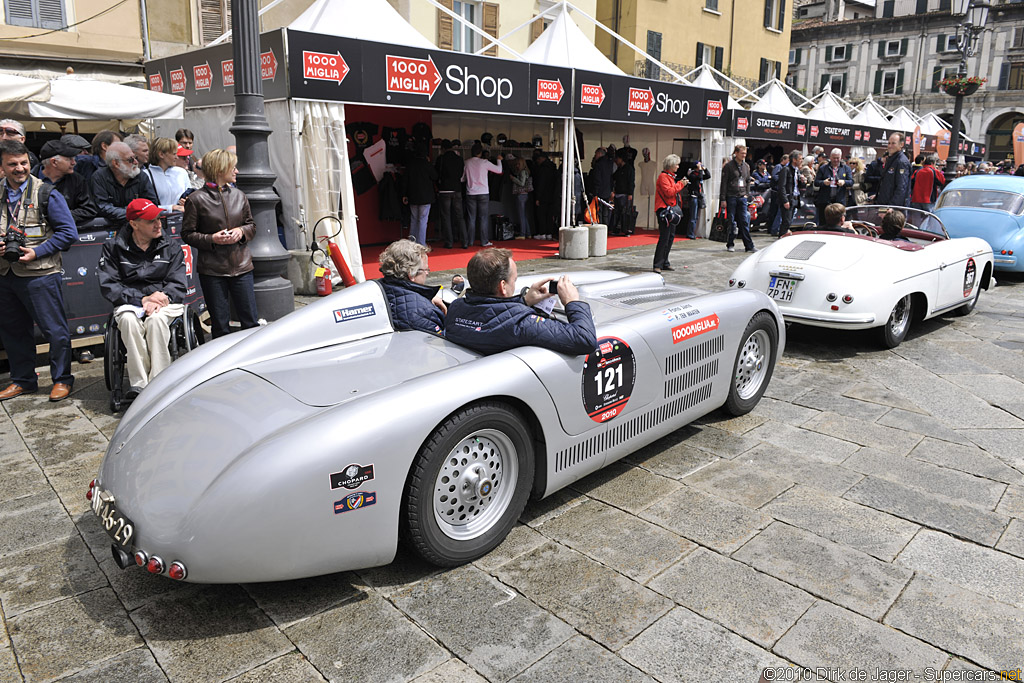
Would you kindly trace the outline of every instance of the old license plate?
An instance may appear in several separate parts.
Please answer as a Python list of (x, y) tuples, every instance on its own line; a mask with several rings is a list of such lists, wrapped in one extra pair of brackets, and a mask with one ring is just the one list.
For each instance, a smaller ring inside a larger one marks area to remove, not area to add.
[(94, 489), (94, 495), (91, 503), (93, 512), (100, 518), (102, 525), (117, 547), (126, 552), (130, 553), (134, 545), (135, 527), (131, 520), (117, 509), (113, 495), (98, 488)]
[(777, 301), (788, 302), (792, 300), (797, 286), (797, 280), (783, 277), (771, 276), (769, 286), (767, 293), (769, 297)]

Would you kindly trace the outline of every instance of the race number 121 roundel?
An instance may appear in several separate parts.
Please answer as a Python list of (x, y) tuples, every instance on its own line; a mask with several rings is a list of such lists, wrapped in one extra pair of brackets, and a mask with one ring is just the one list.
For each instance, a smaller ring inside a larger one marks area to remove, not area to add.
[(591, 419), (603, 423), (621, 414), (633, 391), (635, 379), (635, 359), (632, 350), (623, 340), (613, 337), (598, 338), (598, 347), (588, 355), (584, 364), (582, 387), (584, 407)]

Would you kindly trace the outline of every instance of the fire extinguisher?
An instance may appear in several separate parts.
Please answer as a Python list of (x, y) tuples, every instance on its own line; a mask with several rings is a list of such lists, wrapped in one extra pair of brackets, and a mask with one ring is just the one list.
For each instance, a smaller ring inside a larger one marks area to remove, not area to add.
[(318, 296), (326, 296), (332, 294), (332, 275), (329, 265), (325, 263), (316, 270), (316, 287)]

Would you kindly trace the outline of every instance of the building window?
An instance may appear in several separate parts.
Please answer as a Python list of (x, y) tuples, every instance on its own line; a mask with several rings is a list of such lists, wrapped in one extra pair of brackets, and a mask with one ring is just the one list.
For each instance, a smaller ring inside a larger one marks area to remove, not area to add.
[(781, 78), (781, 62), (777, 61), (772, 61), (762, 58), (760, 59), (759, 84), (763, 84), (775, 78)]
[(1016, 48), (1020, 48), (1024, 47), (1024, 28), (1018, 27), (1013, 30), (1011, 46), (1010, 47)]
[(922, 14), (927, 13), (928, 9), (928, 0), (916, 0), (916, 14)]
[(897, 94), (900, 73), (899, 71), (884, 71), (882, 74), (882, 81), (880, 94), (885, 95)]
[(210, 43), (231, 30), (231, 0), (200, 0), (199, 9), (201, 41), (204, 45)]
[(951, 0), (939, 0), (938, 11), (943, 12), (951, 12)]
[(832, 92), (842, 96), (845, 95), (845, 73), (841, 73), (839, 74), (823, 74), (821, 78), (819, 90), (823, 90), (828, 86)]
[(8, 25), (25, 26), (48, 29), (66, 29), (66, 17), (64, 5), (64, 0), (5, 0), (5, 20)]
[(938, 38), (937, 47), (939, 52), (954, 52), (958, 50), (957, 40), (955, 35), (940, 35)]
[(838, 46), (833, 46), (832, 49), (831, 58), (826, 61), (838, 62), (847, 60), (847, 45), (840, 45)]
[(706, 9), (718, 12), (719, 8), (719, 4), (718, 0), (705, 0), (705, 9)]
[(1024, 63), (1011, 63), (1005, 66), (1008, 66), (1008, 77), (1005, 88), (1000, 89), (1017, 90), (1024, 90)]
[(939, 92), (939, 82), (948, 77), (955, 76), (958, 71), (958, 67), (954, 66), (936, 66), (933, 71), (931, 91), (934, 92)]
[(696, 66), (707, 64), (720, 71), (722, 70), (723, 66), (724, 48), (718, 47), (698, 42), (696, 48)]
[(802, 52), (802, 48), (793, 48), (789, 50), (788, 64), (792, 66), (799, 65), (801, 60)]
[(784, 0), (765, 0), (764, 13), (764, 27), (782, 31), (784, 24), (784, 13), (782, 7)]
[[(456, 21), (453, 28), (452, 51), (473, 53), (479, 46), (479, 36), (463, 22)], [(455, 0), (452, 5), (453, 12), (464, 19), (466, 23), (476, 25), (479, 20), (479, 8), (477, 3), (464, 0)]]
[(901, 40), (891, 40), (886, 42), (885, 47), (885, 56), (887, 57), (900, 56), (901, 50)]
[(882, 18), (892, 18), (894, 15), (894, 10), (895, 0), (885, 0), (882, 4)]

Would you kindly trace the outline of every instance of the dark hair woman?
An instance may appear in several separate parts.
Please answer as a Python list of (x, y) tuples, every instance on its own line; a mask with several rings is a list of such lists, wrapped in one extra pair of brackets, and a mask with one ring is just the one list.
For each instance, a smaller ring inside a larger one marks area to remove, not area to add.
[(213, 338), (229, 334), (230, 304), (233, 303), (242, 329), (258, 326), (251, 253), (246, 243), (255, 236), (255, 227), (248, 201), (244, 193), (233, 185), (237, 174), (237, 158), (235, 154), (219, 149), (207, 153), (201, 161), (207, 181), (203, 187), (190, 194), (185, 205), (181, 238), (197, 251), (196, 267), (211, 317)]

